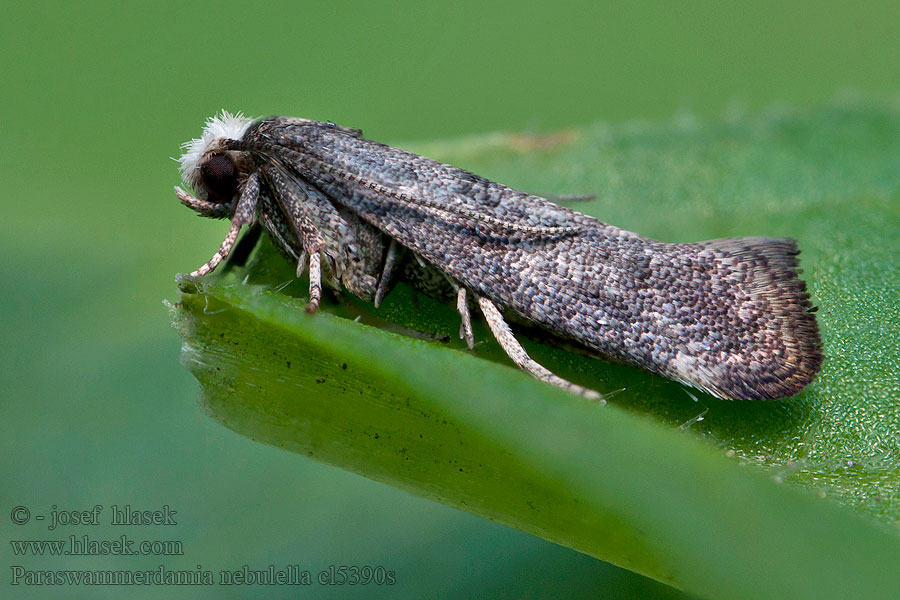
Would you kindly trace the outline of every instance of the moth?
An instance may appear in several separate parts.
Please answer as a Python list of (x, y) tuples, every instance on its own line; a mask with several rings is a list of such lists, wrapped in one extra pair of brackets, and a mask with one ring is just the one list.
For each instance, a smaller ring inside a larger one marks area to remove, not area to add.
[(309, 312), (317, 311), (324, 285), (379, 304), (400, 276), (432, 294), (454, 297), (461, 320), (460, 337), (473, 347), (472, 308), (478, 308), (497, 341), (516, 365), (538, 379), (597, 400), (600, 393), (562, 379), (532, 359), (513, 335), (507, 319), (523, 320), (599, 356), (634, 365), (725, 399), (772, 399), (794, 395), (811, 382), (823, 363), (819, 330), (805, 284), (798, 276), (798, 249), (794, 239), (755, 237), (722, 239), (692, 243), (662, 243), (613, 226), (538, 196), (518, 191), (466, 171), (362, 137), (361, 131), (313, 120), (277, 116), (254, 120), (224, 112), (207, 120), (201, 137), (184, 144), (180, 164), (183, 183), (195, 193), (175, 187), (179, 201), (203, 216), (230, 220), (231, 228), (215, 255), (189, 275), (197, 278), (214, 270), (231, 252), (244, 225), (266, 233), (281, 253), (296, 264), (298, 277), (309, 271)]

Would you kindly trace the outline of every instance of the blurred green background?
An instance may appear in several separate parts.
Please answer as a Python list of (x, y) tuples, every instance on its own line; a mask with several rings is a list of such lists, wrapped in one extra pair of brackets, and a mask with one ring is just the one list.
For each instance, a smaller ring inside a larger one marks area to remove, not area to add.
[[(737, 109), (757, 111), (778, 102), (797, 107), (821, 105), (843, 90), (894, 96), (900, 89), (900, 4), (882, 0), (855, 7), (842, 2), (741, 3), (702, 1), (676, 6), (669, 2), (556, 3), (533, 7), (520, 3), (460, 2), (437, 6), (421, 3), (183, 3), (5, 3), (0, 24), (3, 216), (0, 222), (0, 332), (3, 342), (0, 515), (21, 504), (37, 514), (115, 504), (151, 509), (167, 505), (178, 511), (178, 526), (135, 530), (133, 537), (183, 540), (185, 555), (169, 558), (16, 557), (4, 542), (3, 597), (119, 597), (122, 589), (9, 587), (10, 564), (33, 569), (109, 568), (232, 569), (296, 563), (315, 572), (330, 565), (381, 565), (397, 573), (393, 588), (192, 588), (190, 597), (277, 597), (301, 592), (311, 596), (460, 597), (567, 597), (579, 593), (618, 597), (676, 597), (674, 590), (547, 542), (241, 437), (206, 418), (196, 404), (197, 383), (179, 363), (180, 342), (161, 300), (178, 298), (173, 276), (206, 261), (225, 233), (221, 223), (196, 219), (172, 195), (179, 144), (199, 134), (204, 119), (223, 107), (252, 115), (285, 114), (328, 120), (364, 129), (368, 137), (398, 144), (493, 131), (546, 131), (598, 121), (665, 120), (684, 113), (713, 118)], [(64, 539), (71, 533), (116, 538), (123, 530), (108, 526), (51, 533), (41, 524), (16, 525), (0, 517), (3, 539)], [(129, 589), (129, 596), (170, 597), (166, 587)]]

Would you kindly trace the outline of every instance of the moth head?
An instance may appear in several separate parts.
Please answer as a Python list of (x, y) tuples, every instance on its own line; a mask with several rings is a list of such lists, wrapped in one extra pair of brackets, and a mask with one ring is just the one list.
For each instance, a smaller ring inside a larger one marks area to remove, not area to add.
[(182, 144), (183, 155), (178, 159), (183, 183), (193, 191), (201, 202), (190, 206), (202, 214), (210, 216), (220, 216), (216, 206), (224, 206), (230, 204), (237, 194), (243, 163), (242, 153), (225, 150), (222, 145), (225, 139), (241, 139), (253, 120), (245, 117), (242, 113), (232, 114), (224, 110), (207, 120), (201, 137)]

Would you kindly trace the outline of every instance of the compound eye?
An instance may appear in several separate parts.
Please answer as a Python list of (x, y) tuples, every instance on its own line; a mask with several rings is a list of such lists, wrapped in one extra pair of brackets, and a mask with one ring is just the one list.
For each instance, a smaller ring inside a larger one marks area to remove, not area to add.
[(232, 160), (225, 154), (214, 154), (201, 164), (200, 172), (203, 183), (207, 190), (209, 201), (222, 204), (231, 202), (237, 191), (238, 185), (235, 166)]

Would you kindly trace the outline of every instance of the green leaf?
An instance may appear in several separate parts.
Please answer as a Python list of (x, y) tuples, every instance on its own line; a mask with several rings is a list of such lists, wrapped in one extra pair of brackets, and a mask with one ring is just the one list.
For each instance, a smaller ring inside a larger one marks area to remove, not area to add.
[(536, 359), (563, 376), (612, 395), (605, 407), (542, 384), (512, 368), (483, 326), (475, 330), (480, 343), (472, 353), (456, 339), (458, 320), (452, 308), (399, 286), (379, 309), (346, 296), (314, 316), (304, 313), (304, 282), (294, 282), (292, 268), (264, 244), (246, 266), (187, 285), (173, 317), (185, 340), (183, 360), (202, 384), (203, 402), (212, 417), (240, 433), (515, 527), (707, 597), (896, 597), (900, 592), (900, 438), (900, 319), (900, 240), (900, 112), (896, 105), (850, 102), (807, 114), (777, 113), (702, 124), (684, 117), (671, 124), (594, 125), (583, 130), (543, 136), (498, 135), (420, 146), (414, 149), (533, 193), (596, 193), (596, 200), (572, 205), (613, 224), (670, 242), (758, 234), (797, 237), (822, 329), (827, 360), (819, 379), (795, 398), (771, 402), (724, 402), (636, 369), (589, 359), (530, 339), (525, 345)]

